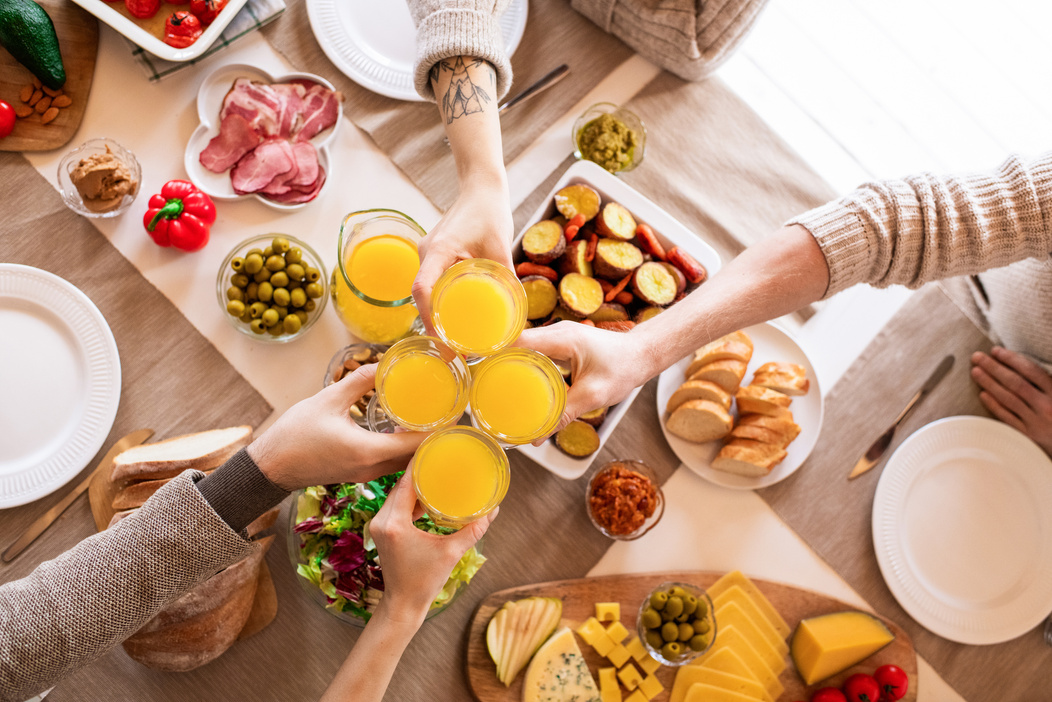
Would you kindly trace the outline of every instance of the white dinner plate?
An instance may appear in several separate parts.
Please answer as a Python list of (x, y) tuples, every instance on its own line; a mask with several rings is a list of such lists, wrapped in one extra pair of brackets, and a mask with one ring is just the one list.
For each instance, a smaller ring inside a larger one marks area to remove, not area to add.
[(86, 295), (68, 282), (48, 272), (24, 265), (0, 263), (0, 370), (0, 509), (28, 503), (56, 490), (82, 471), (101, 447), (112, 426), (119, 401), (121, 386), (120, 362), (114, 338), (102, 314)]
[[(724, 442), (718, 441), (699, 443), (689, 442), (670, 433), (665, 426), (667, 403), (674, 392), (685, 380), (685, 370), (694, 356), (688, 356), (669, 368), (660, 375), (656, 394), (657, 410), (664, 436), (674, 452), (687, 467), (708, 481), (728, 488), (750, 490), (768, 486), (783, 480), (797, 470), (808, 457), (816, 444), (822, 425), (824, 400), (813, 365), (798, 341), (784, 329), (772, 323), (765, 323), (744, 329), (754, 343), (754, 351), (742, 383), (747, 384), (755, 370), (765, 363), (777, 361), (795, 363), (805, 368), (810, 385), (806, 395), (793, 397), (790, 407), (794, 420), (801, 428), (800, 435), (788, 446), (786, 458), (764, 477), (755, 478), (714, 470), (710, 465)], [(737, 419), (736, 405), (731, 414)]]
[[(395, 2), (379, 2), (375, 0), (307, 0), (307, 8), (312, 31), (325, 54), (342, 73), (369, 90), (393, 98), (410, 101), (422, 101), (414, 86), (414, 69), (416, 57), (416, 32), (407, 4), (402, 0)], [(499, 21), (508, 57), (513, 54), (523, 35), (528, 14), (527, 0), (513, 0)]]
[(960, 416), (938, 420), (919, 429), (901, 444), (885, 466), (875, 492), (872, 517), (874, 549), (883, 578), (900, 605), (925, 628), (946, 639), (967, 644), (995, 644), (1018, 637), (1042, 622), (1052, 610), (1052, 460), (1033, 442), (1017, 430), (991, 418)]

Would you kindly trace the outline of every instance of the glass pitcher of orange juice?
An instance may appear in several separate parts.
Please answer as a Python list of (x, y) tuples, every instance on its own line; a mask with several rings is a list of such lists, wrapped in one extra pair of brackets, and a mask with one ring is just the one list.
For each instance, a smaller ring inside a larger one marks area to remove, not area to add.
[(346, 216), (342, 224), (338, 242), (339, 266), (333, 271), (330, 288), (335, 308), (348, 330), (362, 341), (380, 344), (390, 344), (409, 334), (418, 319), (418, 314), (411, 295), (411, 288), (420, 264), (418, 244), (427, 233), (413, 220), (397, 210), (375, 209), (351, 213)]

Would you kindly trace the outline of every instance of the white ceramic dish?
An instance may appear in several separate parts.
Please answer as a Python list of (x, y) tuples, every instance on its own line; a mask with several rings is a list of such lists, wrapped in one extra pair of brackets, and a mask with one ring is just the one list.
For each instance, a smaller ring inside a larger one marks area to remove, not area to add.
[[(555, 192), (568, 185), (579, 183), (590, 185), (600, 194), (603, 202), (614, 201), (624, 206), (639, 220), (651, 225), (665, 247), (678, 246), (690, 254), (707, 269), (710, 276), (720, 270), (721, 262), (716, 251), (669, 214), (615, 176), (591, 161), (578, 161), (568, 168), (513, 242), (513, 257), (516, 262), (521, 261), (521, 240), (529, 226), (556, 213), (553, 200)], [(585, 473), (599, 451), (586, 458), (574, 458), (564, 453), (550, 440), (538, 447), (529, 445), (517, 449), (561, 478), (575, 480)], [(639, 392), (638, 387), (623, 401), (609, 408), (607, 417), (598, 430), (601, 449)]]
[(333, 90), (333, 85), (320, 76), (307, 73), (292, 73), (275, 76), (253, 66), (242, 64), (231, 64), (219, 68), (204, 79), (198, 92), (197, 107), (200, 124), (193, 133), (184, 152), (184, 166), (191, 182), (214, 199), (225, 200), (235, 200), (254, 198), (275, 209), (283, 211), (292, 211), (300, 209), (323, 196), (332, 180), (328, 147), (342, 121), (343, 111), (341, 102), (337, 121), (333, 127), (317, 134), (310, 140), (317, 150), (320, 167), (325, 169), (327, 179), (317, 196), (309, 203), (285, 204), (271, 200), (259, 194), (242, 195), (235, 192), (231, 183), (230, 171), (215, 173), (201, 166), (199, 155), (219, 132), (219, 116), (223, 100), (236, 79), (243, 77), (267, 83), (280, 83), (298, 79), (312, 81)]
[[(150, 53), (164, 60), (175, 62), (183, 62), (196, 58), (208, 50), (248, 0), (229, 0), (227, 5), (196, 41), (188, 47), (181, 49), (170, 46), (115, 9), (111, 4), (102, 0), (72, 0), (78, 5), (131, 41)], [(163, 3), (157, 14), (174, 12), (180, 9), (186, 10), (189, 6), (179, 6)], [(156, 18), (148, 21), (154, 22)]]
[(1052, 460), (1026, 436), (1003, 423), (983, 417), (963, 416), (942, 419), (922, 427), (899, 446), (884, 468), (874, 495), (872, 522), (874, 549), (883, 577), (899, 604), (924, 627), (944, 638), (966, 644), (994, 644), (1016, 638), (1040, 624), (1052, 610)]
[[(414, 86), (414, 68), (416, 57), (416, 31), (406, 2), (377, 2), (373, 0), (307, 0), (307, 10), (313, 34), (326, 55), (342, 73), (369, 90), (392, 98), (410, 101), (422, 101)], [(528, 14), (527, 0), (513, 0), (499, 22), (509, 57), (513, 54), (522, 38)]]
[[(728, 473), (711, 468), (711, 463), (724, 442), (716, 441), (699, 444), (686, 441), (670, 433), (665, 427), (666, 409), (669, 398), (685, 380), (684, 373), (692, 357), (685, 358), (662, 373), (659, 377), (656, 400), (662, 431), (671, 448), (687, 467), (710, 482), (729, 488), (750, 490), (768, 486), (783, 480), (797, 470), (811, 453), (817, 441), (822, 425), (824, 399), (811, 361), (796, 339), (783, 329), (771, 323), (750, 326), (744, 330), (754, 342), (754, 352), (747, 369), (743, 382), (747, 384), (755, 370), (765, 363), (775, 361), (795, 363), (805, 367), (810, 384), (808, 394), (794, 398), (790, 407), (794, 420), (801, 428), (799, 436), (788, 446), (786, 458), (764, 477), (754, 478)], [(731, 414), (737, 419), (736, 407)]]
[(0, 416), (0, 509), (35, 501), (61, 487), (81, 471), (102, 446), (112, 426), (120, 399), (121, 369), (115, 340), (102, 314), (86, 295), (68, 282), (48, 272), (24, 265), (0, 263), (0, 325), (5, 331), (0, 337), (0, 387), (3, 391)]

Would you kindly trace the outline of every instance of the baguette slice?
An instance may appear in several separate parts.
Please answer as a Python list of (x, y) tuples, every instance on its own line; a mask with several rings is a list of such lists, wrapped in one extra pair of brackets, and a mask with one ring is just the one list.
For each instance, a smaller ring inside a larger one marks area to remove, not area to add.
[(735, 395), (739, 413), (773, 414), (778, 410), (786, 408), (791, 404), (792, 398), (780, 392), (760, 386), (750, 385), (739, 389)]
[(704, 380), (688, 380), (681, 385), (668, 400), (666, 411), (670, 413), (686, 401), (700, 399), (718, 403), (729, 410), (731, 403), (731, 395), (718, 385), (710, 381)]
[(753, 354), (753, 343), (746, 333), (742, 331), (737, 331), (717, 339), (695, 351), (693, 359), (685, 374), (689, 377), (702, 367), (710, 363), (721, 360), (735, 360), (748, 364)]
[(221, 465), (238, 450), (248, 444), (252, 437), (252, 426), (243, 425), (180, 436), (158, 442), (137, 446), (120, 453), (114, 460), (111, 477), (114, 482), (129, 480), (154, 480), (173, 477), (188, 469), (208, 471)]
[(805, 395), (809, 388), (809, 381), (806, 376), (806, 370), (801, 366), (796, 364), (779, 362), (768, 362), (756, 370), (751, 384), (766, 387), (793, 396)]
[(757, 414), (745, 414), (740, 417), (738, 425), (742, 427), (748, 426), (766, 429), (774, 433), (780, 437), (780, 443), (787, 445), (797, 437), (802, 429), (795, 423), (789, 410), (783, 410), (785, 416), (776, 416)]
[(785, 450), (773, 445), (745, 439), (733, 439), (722, 448), (712, 464), (714, 469), (750, 477), (762, 477), (768, 474), (788, 454)]
[(712, 362), (704, 365), (688, 376), (688, 380), (705, 380), (715, 383), (728, 393), (733, 393), (737, 390), (746, 371), (747, 363), (736, 360), (727, 359)]
[(706, 400), (688, 400), (675, 409), (668, 418), (666, 426), (671, 433), (688, 441), (699, 443), (725, 438), (733, 427), (733, 420), (727, 409), (717, 403)]
[(760, 426), (745, 424), (739, 424), (732, 429), (729, 436), (733, 438), (753, 440), (785, 448), (789, 442), (786, 438), (785, 434)]
[(172, 478), (144, 481), (130, 484), (119, 491), (114, 497), (112, 504), (112, 508), (119, 511), (139, 508), (162, 487), (169, 482)]

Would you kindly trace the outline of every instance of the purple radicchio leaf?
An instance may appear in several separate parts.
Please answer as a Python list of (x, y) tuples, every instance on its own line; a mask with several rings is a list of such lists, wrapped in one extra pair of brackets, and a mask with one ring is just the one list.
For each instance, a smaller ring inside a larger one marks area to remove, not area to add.
[(294, 526), (294, 534), (317, 533), (321, 531), (324, 525), (322, 521), (316, 517), (311, 517)]
[(333, 570), (339, 573), (346, 573), (360, 568), (366, 562), (366, 554), (361, 536), (347, 530), (334, 543), (328, 555), (328, 561)]

